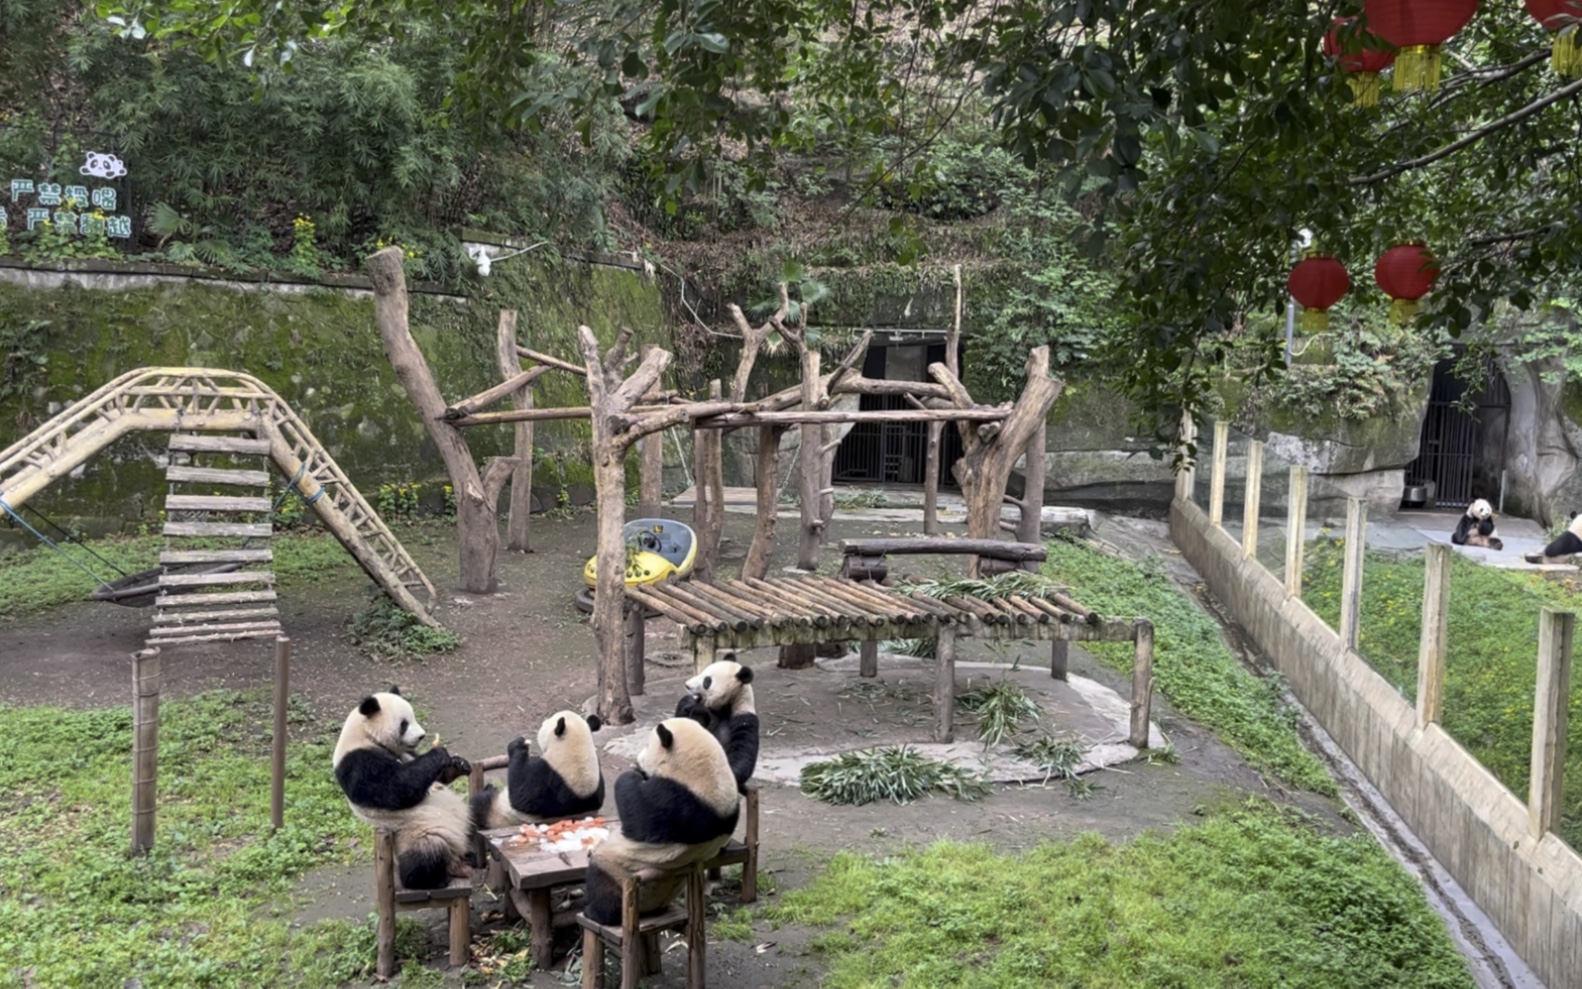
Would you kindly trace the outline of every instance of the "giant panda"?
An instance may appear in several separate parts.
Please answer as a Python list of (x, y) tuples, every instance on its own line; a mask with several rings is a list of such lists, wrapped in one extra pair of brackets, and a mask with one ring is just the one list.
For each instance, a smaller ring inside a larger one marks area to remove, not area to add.
[[(587, 869), (585, 915), (599, 924), (618, 925), (621, 920), (621, 879), (647, 868), (667, 869), (710, 859), (726, 845), (738, 821), (740, 797), (734, 775), (718, 741), (704, 726), (688, 718), (671, 718), (657, 725), (637, 758), (637, 766), (618, 777), (614, 790), (620, 829), (593, 848)], [(686, 878), (642, 885), (638, 908), (643, 915), (663, 908), (677, 895)]]
[(474, 826), (481, 830), (539, 822), (599, 811), (604, 802), (605, 784), (600, 768), (597, 748), (590, 734), (602, 726), (597, 715), (586, 719), (576, 712), (563, 709), (545, 720), (538, 731), (537, 742), (541, 755), (534, 758), (526, 739), (519, 735), (507, 745), (509, 764), (505, 789), (489, 786), (471, 799)]
[(333, 754), (333, 770), (356, 816), (374, 828), (393, 832), (399, 884), (409, 889), (433, 889), (447, 886), (452, 876), (469, 876), (465, 861), (469, 852), (470, 818), (466, 802), (447, 785), (471, 772), (469, 763), (437, 746), (419, 757), (414, 750), (426, 734), (397, 686), (387, 692), (368, 695), (348, 715)]
[(1570, 557), (1582, 552), (1582, 514), (1573, 514), (1568, 529), (1544, 548), (1542, 554), (1529, 554), (1525, 556), (1527, 562), (1535, 564), (1549, 564), (1566, 562)]
[(752, 683), (753, 671), (735, 661), (735, 653), (728, 653), (726, 659), (714, 662), (685, 683), (686, 692), (676, 707), (675, 716), (696, 720), (714, 734), (724, 749), (740, 790), (754, 773), (759, 747), (759, 720), (756, 714)]
[(1451, 539), (1454, 544), (1488, 548), (1499, 551), (1503, 549), (1503, 542), (1495, 536), (1494, 512), (1488, 501), (1484, 499), (1474, 500), (1459, 521)]

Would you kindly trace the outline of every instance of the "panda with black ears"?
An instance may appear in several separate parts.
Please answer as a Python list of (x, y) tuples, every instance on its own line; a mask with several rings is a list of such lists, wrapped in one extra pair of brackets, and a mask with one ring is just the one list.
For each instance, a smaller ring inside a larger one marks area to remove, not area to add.
[[(718, 741), (698, 722), (685, 718), (670, 718), (657, 725), (637, 758), (637, 766), (619, 776), (613, 789), (621, 828), (592, 849), (587, 870), (585, 916), (599, 924), (618, 925), (621, 921), (621, 879), (647, 868), (668, 869), (711, 859), (726, 845), (739, 820), (740, 800), (736, 779)], [(668, 906), (685, 882), (684, 876), (661, 882), (641, 886), (638, 913), (647, 914)]]
[(525, 736), (515, 737), (507, 746), (509, 762), (505, 789), (489, 786), (471, 799), (474, 826), (481, 830), (533, 823), (597, 812), (604, 804), (605, 784), (592, 734), (602, 726), (597, 715), (585, 719), (575, 711), (561, 710), (543, 721), (536, 737), (541, 756), (533, 756)]
[(759, 719), (756, 713), (752, 683), (754, 671), (736, 662), (735, 653), (727, 653), (726, 658), (712, 663), (685, 684), (686, 693), (678, 703), (674, 716), (696, 720), (714, 734), (724, 749), (739, 789), (743, 788), (754, 772), (759, 749)]
[(374, 828), (393, 832), (399, 883), (407, 889), (436, 889), (448, 885), (452, 876), (470, 876), (466, 861), (469, 852), (470, 818), (466, 801), (448, 787), (451, 782), (470, 773), (470, 763), (437, 745), (419, 757), (415, 750), (426, 734), (397, 686), (387, 692), (368, 695), (348, 715), (333, 754), (333, 770), (356, 816)]
[(1542, 554), (1529, 554), (1524, 557), (1527, 562), (1534, 564), (1551, 564), (1569, 562), (1572, 557), (1582, 552), (1582, 514), (1572, 514), (1568, 529), (1544, 548)]
[(1495, 534), (1494, 512), (1488, 501), (1484, 499), (1474, 500), (1459, 521), (1455, 530), (1451, 537), (1451, 542), (1457, 545), (1469, 545), (1477, 547), (1484, 547), (1498, 551), (1503, 549), (1503, 543)]

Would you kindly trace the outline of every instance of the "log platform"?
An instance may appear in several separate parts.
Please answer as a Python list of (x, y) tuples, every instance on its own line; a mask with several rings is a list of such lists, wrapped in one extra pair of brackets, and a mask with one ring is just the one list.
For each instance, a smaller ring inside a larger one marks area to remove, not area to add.
[(1130, 744), (1142, 749), (1148, 745), (1153, 629), (1148, 619), (1120, 620), (1099, 615), (1062, 594), (1010, 596), (990, 599), (951, 597), (942, 600), (865, 581), (801, 574), (757, 579), (652, 584), (625, 589), (629, 598), (678, 623), (683, 646), (693, 650), (696, 671), (714, 661), (717, 651), (842, 642), (861, 642), (863, 676), (877, 676), (877, 643), (893, 639), (936, 639), (935, 741), (953, 741), (955, 641), (962, 637), (1051, 641), (1051, 676), (1065, 678), (1066, 645), (1073, 641), (1135, 642), (1137, 651), (1133, 676)]

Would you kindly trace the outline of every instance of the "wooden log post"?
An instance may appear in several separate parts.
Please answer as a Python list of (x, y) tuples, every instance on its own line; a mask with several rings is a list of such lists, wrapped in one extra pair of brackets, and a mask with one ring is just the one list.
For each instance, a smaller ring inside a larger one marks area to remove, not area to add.
[(1258, 544), (1258, 524), (1261, 505), (1261, 482), (1263, 455), (1263, 445), (1261, 441), (1254, 440), (1249, 443), (1246, 468), (1242, 546), (1243, 559), (1256, 559)]
[(1366, 545), (1367, 505), (1359, 499), (1349, 497), (1345, 539), (1339, 623), (1339, 632), (1345, 648), (1355, 651), (1358, 646), (1363, 564)]
[[(1045, 424), (1050, 409), (1063, 389), (1064, 383), (1049, 376), (1049, 347), (1033, 348), (1027, 361), (1027, 379), (1022, 392), (1004, 421), (976, 426), (963, 417), (957, 421), (965, 450), (953, 469), (966, 501), (968, 538), (993, 539), (999, 536), (1001, 512), (1011, 471), (1035, 432)], [(930, 375), (950, 392), (958, 413), (974, 408), (971, 398), (957, 376), (944, 365), (936, 362), (929, 367)], [(970, 575), (980, 575), (980, 561), (976, 556), (969, 563)]]
[(287, 711), (289, 699), (289, 678), (291, 647), (290, 638), (281, 636), (276, 638), (274, 660), (274, 716), (271, 752), (271, 821), (273, 830), (278, 830), (283, 826), (284, 792), (287, 736)]
[(1286, 598), (1300, 598), (1302, 592), (1303, 572), (1305, 564), (1305, 548), (1306, 516), (1309, 486), (1309, 474), (1305, 467), (1293, 466), (1290, 470), (1284, 583)]
[(1416, 710), (1420, 727), (1441, 722), (1448, 635), (1448, 611), (1451, 550), (1447, 544), (1429, 543), (1425, 553), (1425, 571), (1416, 698)]
[(1229, 424), (1223, 420), (1216, 420), (1214, 428), (1214, 442), (1210, 484), (1210, 497), (1208, 511), (1210, 525), (1222, 527), (1227, 464), (1227, 456)]
[(660, 347), (650, 351), (629, 378), (621, 379), (631, 332), (623, 330), (602, 360), (597, 339), (592, 330), (583, 325), (578, 331), (580, 348), (586, 364), (588, 386), (594, 411), (592, 456), (598, 509), (596, 572), (592, 625), (599, 657), (597, 714), (609, 724), (629, 724), (634, 718), (628, 687), (626, 665), (625, 593), (626, 549), (622, 531), (625, 518), (625, 457), (630, 436), (624, 426), (624, 417), (640, 397), (654, 386), (671, 360), (671, 355)]
[(1528, 808), (1531, 835), (1536, 839), (1559, 828), (1563, 803), (1563, 776), (1567, 744), (1568, 710), (1575, 613), (1545, 608), (1541, 612)]
[[(530, 534), (531, 498), (535, 428), (531, 420), (514, 423), (513, 430), (515, 464), (511, 472), (506, 544), (507, 550), (526, 553), (532, 552)], [(515, 310), (502, 310), (497, 328), (497, 358), (502, 374), (509, 379), (520, 369), (520, 359), (517, 349), (517, 314)], [(530, 383), (510, 393), (510, 398), (514, 409), (529, 410), (533, 408), (533, 394)]]
[(878, 650), (879, 644), (877, 640), (862, 640), (859, 645), (859, 676), (865, 678), (875, 678), (878, 674)]
[(408, 299), (401, 247), (395, 245), (372, 254), (365, 262), (374, 291), (374, 316), (386, 353), (399, 380), (421, 417), (425, 429), (439, 451), (452, 482), (457, 512), (460, 587), (467, 592), (488, 594), (497, 590), (497, 559), (500, 540), (497, 512), (499, 497), (515, 466), (513, 458), (496, 458), (481, 474), (461, 433), (445, 421), (446, 407), (427, 364), (410, 331)]
[[(924, 533), (931, 536), (939, 534), (938, 509), (938, 487), (941, 464), (943, 423), (928, 423), (924, 496)], [(962, 320), (963, 300), (961, 265), (957, 264), (953, 269), (953, 278), (955, 290), (954, 316), (952, 326), (946, 337), (945, 364), (950, 372), (959, 377), (959, 344)]]
[[(723, 448), (723, 432), (719, 430), (694, 430), (696, 490), (694, 517), (695, 536), (699, 541), (694, 569), (698, 579), (706, 583), (713, 580), (724, 523)], [(722, 395), (721, 382), (717, 379), (710, 382), (709, 395), (711, 401), (719, 401)]]
[(646, 653), (645, 630), (645, 607), (639, 603), (627, 599), (626, 606), (626, 676), (628, 693), (633, 696), (642, 696), (645, 692), (645, 667)]
[(1129, 744), (1140, 750), (1149, 748), (1151, 710), (1152, 666), (1154, 647), (1154, 627), (1150, 620), (1138, 618), (1133, 623), (1135, 645), (1130, 707)]
[[(1023, 494), (1018, 503), (1020, 516), (1016, 530), (1016, 540), (1023, 543), (1041, 543), (1042, 512), (1046, 483), (1047, 414), (1037, 425), (1026, 446), (1024, 473), (1025, 482)], [(1032, 561), (1024, 561), (1021, 568), (1037, 572), (1039, 564)]]
[[(658, 517), (661, 510), (663, 487), (663, 450), (664, 432), (646, 434), (639, 442), (640, 469), (639, 474), (639, 516), (648, 518)], [(646, 344), (640, 349), (645, 360), (654, 345)]]
[(700, 862), (694, 865), (688, 873), (686, 891), (688, 962), (687, 986), (701, 987), (705, 986), (707, 933), (706, 926), (706, 908), (704, 870)]
[[(816, 570), (824, 526), (819, 515), (822, 483), (822, 454), (825, 432), (823, 423), (805, 423), (800, 428), (800, 446), (798, 455), (801, 513), (797, 568), (811, 572)], [(819, 376), (821, 353), (815, 348), (803, 346), (802, 350), (803, 406), (806, 411), (816, 408), (821, 390)]]
[(160, 679), (160, 650), (155, 647), (133, 653), (134, 707), (133, 746), (132, 831), (131, 850), (134, 855), (144, 854), (152, 848), (155, 838)]
[(934, 694), (935, 720), (933, 741), (943, 743), (953, 742), (954, 737), (955, 642), (956, 630), (954, 626), (939, 626), (936, 642), (936, 680)]
[(758, 453), (755, 463), (754, 477), (757, 515), (752, 541), (741, 571), (742, 578), (763, 579), (767, 574), (776, 546), (778, 499), (777, 481), (779, 458), (779, 445), (785, 427), (761, 426), (758, 430)]
[(382, 979), (388, 979), (394, 974), (396, 921), (395, 876), (396, 871), (394, 837), (388, 832), (376, 829), (374, 842), (375, 860), (376, 929), (376, 974)]

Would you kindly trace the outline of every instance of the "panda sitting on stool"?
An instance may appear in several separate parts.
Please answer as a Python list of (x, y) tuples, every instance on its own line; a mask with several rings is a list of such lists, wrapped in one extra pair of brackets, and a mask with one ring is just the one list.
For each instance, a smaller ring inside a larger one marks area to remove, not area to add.
[[(621, 880), (646, 868), (667, 869), (711, 859), (726, 845), (738, 821), (740, 800), (737, 783), (722, 747), (708, 730), (692, 719), (672, 718), (658, 724), (637, 759), (637, 766), (618, 777), (614, 789), (620, 829), (594, 847), (589, 856), (584, 914), (595, 922), (612, 927), (621, 923)], [(676, 897), (685, 881), (684, 875), (662, 882), (646, 883), (640, 888), (638, 914), (649, 914), (664, 908)]]
[(542, 756), (532, 757), (527, 739), (518, 735), (507, 746), (509, 763), (506, 788), (497, 790), (492, 784), (471, 799), (474, 825), (480, 830), (548, 821), (580, 814), (596, 813), (604, 804), (605, 788), (596, 746), (590, 734), (602, 726), (597, 715), (586, 719), (576, 712), (564, 709), (543, 721), (536, 738)]
[(1451, 540), (1454, 544), (1489, 548), (1497, 551), (1503, 549), (1503, 542), (1495, 536), (1494, 512), (1488, 501), (1484, 499), (1474, 500), (1459, 521)]
[(1576, 554), (1582, 553), (1582, 514), (1573, 514), (1567, 531), (1548, 544), (1541, 554), (1529, 554), (1524, 557), (1527, 562), (1534, 564), (1551, 564), (1567, 562)]
[(759, 748), (759, 719), (756, 713), (752, 683), (753, 671), (735, 661), (735, 653), (727, 653), (725, 659), (712, 663), (684, 684), (687, 691), (678, 704), (674, 716), (693, 719), (713, 733), (724, 749), (739, 789), (743, 789), (754, 772)]
[(333, 754), (333, 769), (355, 815), (373, 828), (393, 832), (399, 884), (408, 889), (435, 889), (447, 886), (452, 876), (470, 876), (466, 863), (469, 850), (470, 820), (466, 802), (447, 785), (471, 772), (470, 763), (436, 746), (420, 757), (414, 751), (426, 734), (397, 686), (387, 692), (366, 696), (348, 715)]

